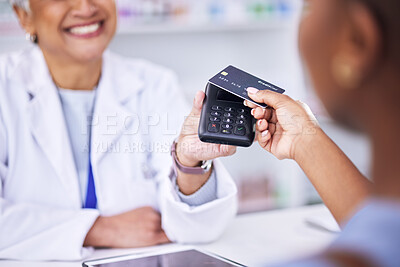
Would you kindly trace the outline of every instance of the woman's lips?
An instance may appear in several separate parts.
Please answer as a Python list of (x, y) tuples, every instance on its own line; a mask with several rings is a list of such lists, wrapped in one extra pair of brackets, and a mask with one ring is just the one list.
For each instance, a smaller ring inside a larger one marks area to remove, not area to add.
[(64, 31), (70, 35), (71, 35), (78, 38), (90, 38), (99, 36), (102, 32), (104, 28), (104, 21), (99, 21), (90, 24), (75, 26), (70, 27), (65, 29)]

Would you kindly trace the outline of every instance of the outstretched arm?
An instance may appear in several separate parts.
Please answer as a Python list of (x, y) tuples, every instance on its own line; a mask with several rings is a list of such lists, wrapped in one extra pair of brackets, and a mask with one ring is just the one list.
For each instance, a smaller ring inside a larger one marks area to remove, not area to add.
[(253, 108), (252, 114), (257, 120), (257, 139), (260, 145), (279, 159), (293, 159), (298, 163), (318, 192), (325, 203), (339, 223), (344, 222), (368, 193), (369, 181), (364, 177), (350, 160), (340, 149), (322, 130), (308, 106), (301, 102), (295, 101), (288, 96), (268, 91), (259, 91), (250, 87), (248, 91), (250, 97), (257, 102), (266, 104), (271, 108), (263, 109), (249, 102), (244, 103)]

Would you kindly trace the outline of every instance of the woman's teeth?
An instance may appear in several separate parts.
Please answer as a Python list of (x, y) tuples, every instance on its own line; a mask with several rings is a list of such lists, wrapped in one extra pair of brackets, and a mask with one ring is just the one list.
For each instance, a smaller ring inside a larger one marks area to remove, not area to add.
[(93, 33), (97, 31), (100, 27), (100, 22), (93, 24), (84, 26), (80, 26), (71, 28), (69, 30), (71, 33), (79, 35), (83, 35)]

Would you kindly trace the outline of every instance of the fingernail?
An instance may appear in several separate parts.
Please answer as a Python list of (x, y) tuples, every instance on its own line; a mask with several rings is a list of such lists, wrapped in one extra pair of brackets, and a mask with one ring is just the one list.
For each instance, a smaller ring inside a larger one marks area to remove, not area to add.
[(262, 123), (262, 120), (260, 120), (257, 122), (260, 127)]
[(266, 131), (262, 132), (261, 136), (262, 134), (262, 137), (266, 137), (267, 136), (269, 131), (268, 130), (264, 130)]
[(251, 94), (256, 94), (259, 90), (255, 88), (251, 87), (248, 87), (247, 90), (248, 93)]
[(255, 110), (256, 109), (252, 109), (251, 111), (251, 115), (254, 116)]
[(248, 101), (244, 100), (243, 105), (246, 106), (247, 106), (247, 103), (246, 102)]

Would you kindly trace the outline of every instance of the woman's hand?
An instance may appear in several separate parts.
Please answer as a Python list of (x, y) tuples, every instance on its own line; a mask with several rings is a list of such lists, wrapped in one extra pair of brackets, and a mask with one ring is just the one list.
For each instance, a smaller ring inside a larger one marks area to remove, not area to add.
[(177, 157), (181, 164), (190, 167), (198, 166), (201, 161), (214, 159), (219, 157), (223, 157), (233, 155), (236, 151), (236, 147), (227, 145), (213, 144), (201, 142), (198, 136), (198, 131), (200, 116), (202, 108), (202, 104), (205, 97), (204, 92), (200, 91), (196, 95), (193, 104), (192, 111), (186, 119), (182, 128), (181, 133), (178, 139), (177, 150)]
[(307, 105), (299, 101), (295, 101), (288, 96), (265, 90), (261, 91), (254, 88), (248, 88), (247, 91), (250, 98), (259, 103), (265, 103), (270, 107), (266, 109), (259, 107), (246, 100), (244, 104), (252, 108), (252, 114), (257, 120), (257, 139), (261, 147), (274, 155), (279, 159), (295, 159), (296, 155), (296, 150), (301, 142), (304, 142), (306, 138), (311, 138), (319, 132), (320, 128), (316, 119)]
[(161, 227), (161, 215), (151, 207), (143, 207), (114, 216), (106, 217), (100, 216), (96, 221), (88, 233), (84, 242), (85, 246), (103, 247), (122, 248), (129, 248), (151, 246), (170, 242), (168, 238)]
[(252, 113), (257, 120), (258, 141), (262, 147), (273, 154), (279, 159), (294, 159), (303, 170), (318, 192), (324, 202), (339, 223), (347, 220), (357, 206), (365, 199), (368, 194), (369, 183), (335, 143), (322, 131), (308, 106), (287, 96), (268, 91), (259, 91), (253, 88), (248, 88), (248, 96), (256, 102), (267, 104), (271, 108), (263, 109), (247, 101), (245, 105), (253, 108)]
[[(203, 101), (205, 97), (204, 92), (200, 91), (196, 95), (193, 104), (192, 111), (186, 119), (182, 128), (182, 130), (178, 139), (176, 148), (177, 158), (182, 165), (189, 167), (193, 167), (200, 166), (201, 161), (214, 159), (220, 157), (230, 156), (236, 152), (236, 147), (227, 145), (213, 144), (201, 142), (198, 136), (198, 130)], [(201, 175), (196, 175), (183, 173), (178, 170), (177, 183), (181, 192), (186, 195), (192, 194), (202, 187), (210, 177), (211, 171)]]

